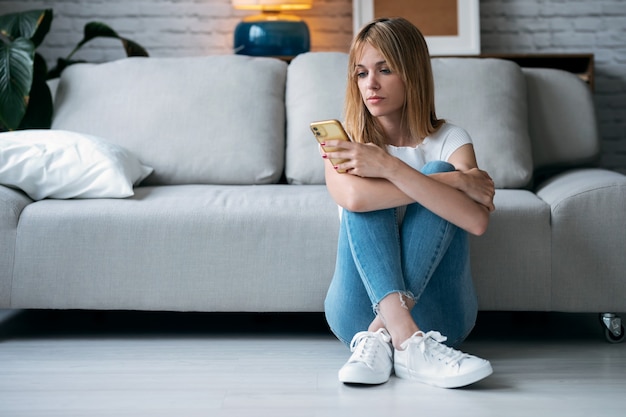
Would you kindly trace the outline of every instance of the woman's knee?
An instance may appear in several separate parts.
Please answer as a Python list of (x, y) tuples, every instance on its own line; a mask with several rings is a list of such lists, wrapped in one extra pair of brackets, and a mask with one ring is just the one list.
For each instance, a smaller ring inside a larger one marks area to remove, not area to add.
[(432, 161), (425, 164), (421, 171), (423, 174), (428, 175), (438, 173), (455, 171), (455, 167), (451, 164), (447, 162), (443, 161)]
[(352, 338), (356, 332), (350, 328), (349, 324), (342, 320), (336, 305), (330, 305), (327, 299), (325, 305), (325, 316), (328, 326), (331, 331), (341, 342), (347, 346), (349, 346)]

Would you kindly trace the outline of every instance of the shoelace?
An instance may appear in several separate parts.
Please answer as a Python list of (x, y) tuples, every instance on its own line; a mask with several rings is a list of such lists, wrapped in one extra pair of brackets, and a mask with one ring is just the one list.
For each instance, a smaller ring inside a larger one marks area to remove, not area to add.
[(369, 365), (371, 365), (378, 351), (379, 345), (377, 342), (377, 335), (374, 335), (368, 332), (361, 332), (355, 336), (351, 342), (350, 348), (351, 350), (359, 360), (364, 362)]
[(420, 350), (424, 355), (427, 349), (429, 354), (424, 356), (429, 356), (439, 361), (443, 361), (447, 365), (458, 365), (460, 361), (470, 356), (462, 352), (449, 347), (443, 344), (448, 338), (435, 331), (430, 331), (430, 332), (423, 334), (422, 340), (418, 344)]

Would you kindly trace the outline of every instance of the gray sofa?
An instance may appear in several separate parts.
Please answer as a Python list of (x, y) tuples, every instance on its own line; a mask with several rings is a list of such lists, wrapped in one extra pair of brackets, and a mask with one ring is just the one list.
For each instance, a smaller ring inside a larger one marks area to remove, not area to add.
[[(128, 198), (31, 200), (22, 191), (0, 185), (0, 309), (109, 309), (232, 312), (320, 312), (334, 266), (338, 223), (337, 208), (325, 190), (322, 161), (308, 126), (309, 121), (341, 117), (347, 59), (344, 53), (316, 53), (301, 54), (289, 64), (275, 59), (222, 56), (179, 58), (133, 58), (98, 65), (86, 64), (69, 67), (57, 84), (53, 128), (92, 134), (122, 146), (155, 170)], [(622, 242), (626, 234), (626, 176), (595, 167), (600, 150), (593, 103), (588, 86), (570, 73), (548, 69), (523, 69), (508, 61), (494, 59), (433, 58), (438, 115), (466, 128), (473, 137), (479, 163), (496, 181), (495, 211), (486, 235), (471, 238), (472, 267), (481, 310), (517, 311), (626, 312), (626, 259)]]

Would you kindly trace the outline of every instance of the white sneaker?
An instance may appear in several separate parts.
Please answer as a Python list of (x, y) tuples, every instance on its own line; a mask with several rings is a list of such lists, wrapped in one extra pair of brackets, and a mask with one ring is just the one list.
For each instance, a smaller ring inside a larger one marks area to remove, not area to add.
[(394, 359), (394, 366), (396, 375), (401, 378), (409, 379), (444, 388), (455, 388), (465, 386), (476, 382), (490, 375), (493, 371), (489, 361), (453, 349), (441, 343), (448, 339), (435, 331), (424, 333), (419, 331), (401, 345), (402, 350), (395, 350)]
[(358, 333), (353, 337), (350, 347), (352, 354), (348, 361), (339, 371), (338, 376), (340, 381), (344, 383), (365, 384), (382, 384), (389, 380), (393, 367), (391, 338), (386, 329), (380, 329), (375, 332), (362, 331)]

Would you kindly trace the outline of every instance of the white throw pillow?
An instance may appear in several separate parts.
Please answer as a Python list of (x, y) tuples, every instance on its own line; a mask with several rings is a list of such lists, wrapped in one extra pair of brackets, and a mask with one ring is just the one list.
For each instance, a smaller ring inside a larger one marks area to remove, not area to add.
[(122, 198), (134, 195), (133, 185), (137, 185), (153, 171), (152, 167), (145, 166), (133, 155), (123, 148), (94, 136), (63, 130), (39, 130), (35, 129), (0, 133), (0, 184), (21, 189), (34, 200), (40, 200), (46, 198), (65, 199), (74, 198)]

